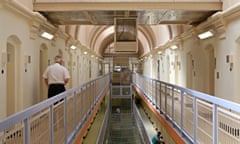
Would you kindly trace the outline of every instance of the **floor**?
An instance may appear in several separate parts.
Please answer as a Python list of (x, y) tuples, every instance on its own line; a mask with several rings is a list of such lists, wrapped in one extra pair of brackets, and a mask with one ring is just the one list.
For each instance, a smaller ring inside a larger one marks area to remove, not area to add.
[[(86, 135), (85, 137), (86, 137), (83, 141), (82, 143), (85, 144), (85, 143), (88, 144), (95, 144), (97, 140), (97, 138), (101, 128), (102, 122), (104, 118), (104, 114), (105, 110), (100, 110), (96, 116), (96, 118), (95, 118), (91, 127), (89, 131)], [(144, 111), (142, 110), (144, 109), (139, 108), (139, 111), (142, 116), (143, 121), (149, 137), (151, 139), (152, 136), (156, 134), (156, 131), (148, 117), (146, 115)]]

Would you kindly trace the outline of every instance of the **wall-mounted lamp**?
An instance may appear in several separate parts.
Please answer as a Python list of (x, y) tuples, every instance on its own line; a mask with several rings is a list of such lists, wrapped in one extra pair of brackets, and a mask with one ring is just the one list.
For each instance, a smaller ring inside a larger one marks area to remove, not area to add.
[(84, 54), (87, 55), (89, 53), (86, 51), (84, 51)]
[(41, 32), (41, 37), (45, 38), (49, 40), (52, 40), (54, 36), (54, 35), (47, 32), (43, 32), (42, 34)]
[(162, 53), (162, 51), (158, 51), (158, 54), (161, 55)]
[(226, 62), (229, 63), (229, 70), (232, 71), (233, 67), (233, 55), (227, 55), (226, 58)]
[(177, 49), (179, 47), (176, 45), (172, 45), (170, 48), (173, 50)]
[(209, 31), (204, 32), (198, 35), (199, 38), (202, 39), (206, 39), (213, 36), (214, 35), (213, 30), (209, 30)]
[(70, 48), (73, 50), (77, 48), (75, 45), (71, 45)]

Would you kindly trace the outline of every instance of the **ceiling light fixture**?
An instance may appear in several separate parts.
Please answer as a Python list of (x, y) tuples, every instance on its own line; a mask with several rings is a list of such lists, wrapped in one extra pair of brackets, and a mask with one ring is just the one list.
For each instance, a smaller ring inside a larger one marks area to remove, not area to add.
[(88, 52), (86, 51), (84, 51), (85, 56)]
[(161, 55), (162, 53), (162, 51), (158, 51), (158, 54)]
[(173, 50), (177, 49), (179, 47), (176, 45), (172, 45), (170, 48)]
[(212, 30), (210, 30), (205, 32), (204, 32), (198, 35), (199, 38), (201, 39), (205, 39), (213, 36), (214, 34)]
[(71, 45), (70, 48), (74, 50), (75, 48), (76, 50), (76, 46), (75, 45)]
[(54, 35), (51, 34), (47, 32), (43, 32), (41, 35), (41, 37), (45, 38), (49, 40), (52, 40), (54, 36)]

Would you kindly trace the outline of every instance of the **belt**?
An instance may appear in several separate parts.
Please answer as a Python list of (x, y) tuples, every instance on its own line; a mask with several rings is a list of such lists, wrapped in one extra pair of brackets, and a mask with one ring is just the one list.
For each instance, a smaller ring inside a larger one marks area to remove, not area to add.
[(51, 85), (65, 85), (62, 83), (51, 83), (53, 84), (48, 84)]

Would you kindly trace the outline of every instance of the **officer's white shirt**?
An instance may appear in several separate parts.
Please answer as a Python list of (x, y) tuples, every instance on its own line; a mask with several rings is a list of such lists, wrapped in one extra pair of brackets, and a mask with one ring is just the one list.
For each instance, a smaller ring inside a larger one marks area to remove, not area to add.
[(63, 66), (58, 63), (55, 63), (55, 64), (48, 66), (48, 67), (43, 74), (43, 78), (48, 79), (48, 84), (64, 84), (64, 79), (69, 78), (70, 78), (70, 76), (68, 70)]

